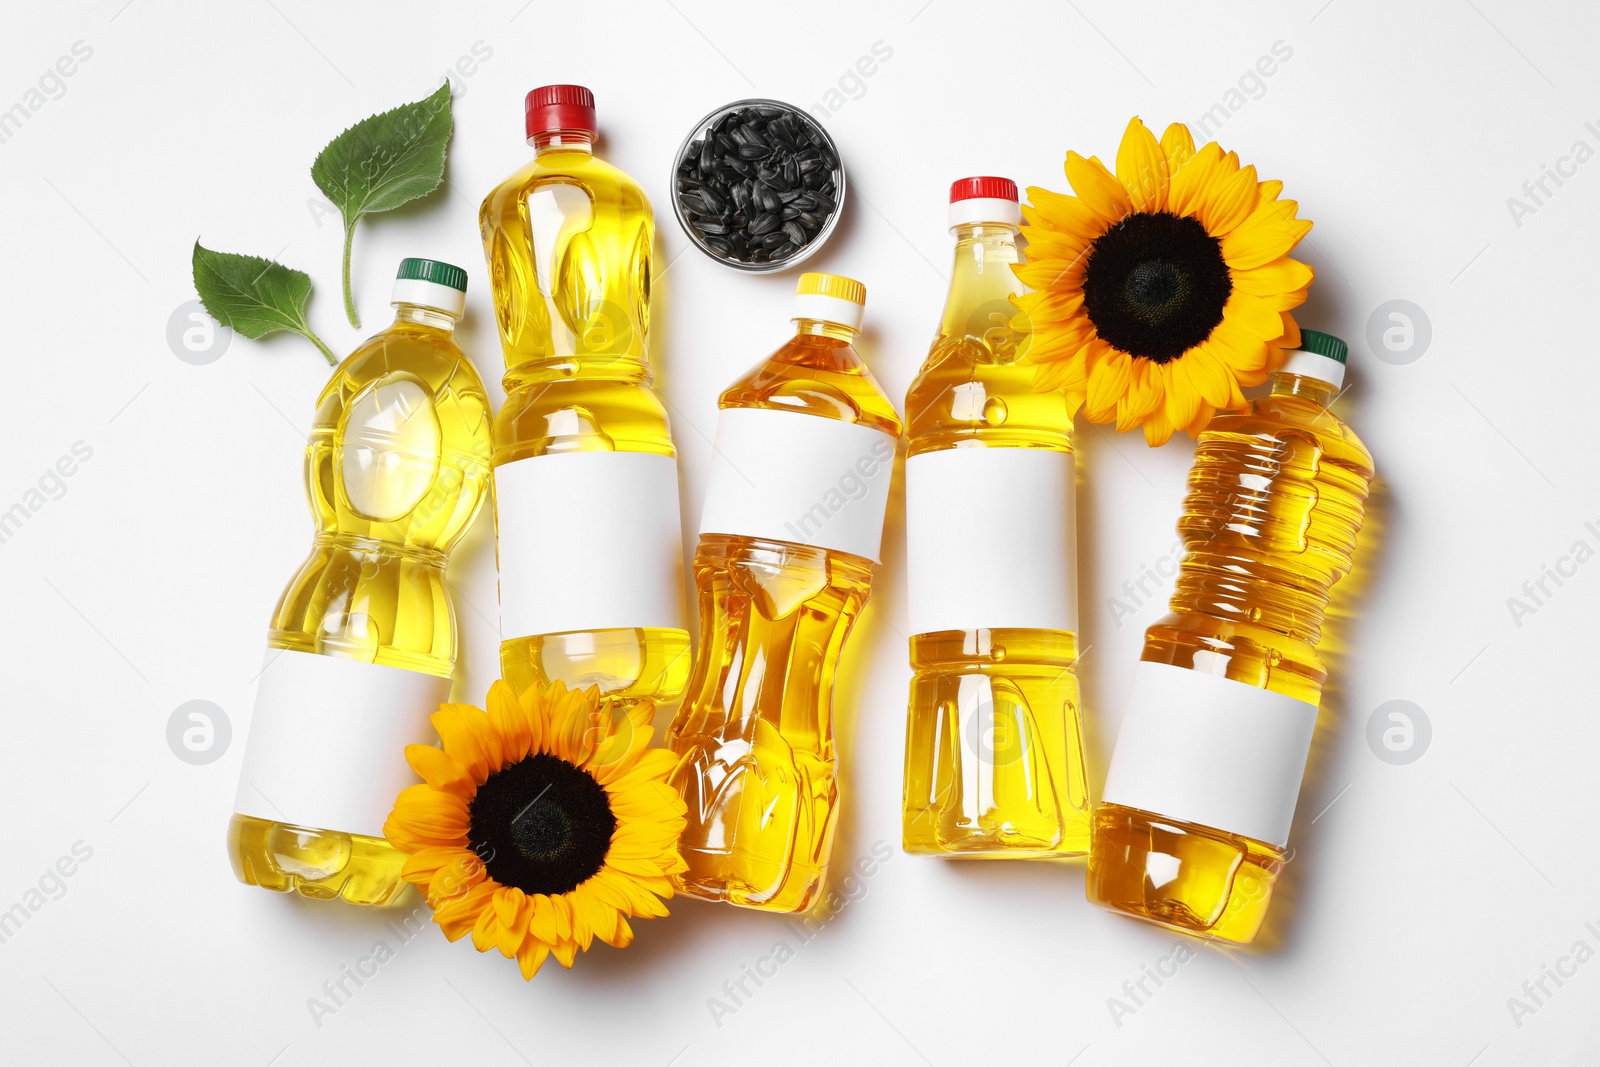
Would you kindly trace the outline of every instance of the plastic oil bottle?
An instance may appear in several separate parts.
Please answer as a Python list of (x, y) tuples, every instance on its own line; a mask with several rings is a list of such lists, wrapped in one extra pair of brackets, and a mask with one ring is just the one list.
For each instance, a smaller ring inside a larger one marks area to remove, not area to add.
[(248, 885), (361, 904), (387, 904), (404, 886), (399, 874), (405, 858), (384, 840), (381, 827), (401, 789), (417, 781), (404, 760), (404, 746), (433, 739), (428, 718), (448, 696), (457, 653), (457, 627), (446, 581), (447, 556), (477, 515), (488, 489), (491, 415), (483, 384), (452, 335), (464, 309), (466, 273), (456, 266), (424, 259), (403, 260), (394, 289), (395, 321), (344, 359), (321, 395), (306, 453), (306, 485), (317, 529), (312, 551), (281, 597), (272, 623), (229, 833), (229, 849), (236, 876)]
[(1088, 898), (1108, 908), (1189, 933), (1244, 945), (1258, 935), (1280, 870), (1327, 674), (1316, 650), (1331, 587), (1349, 571), (1374, 469), (1370, 455), (1353, 433), (1328, 410), (1343, 379), (1347, 345), (1331, 335), (1303, 329), (1300, 346), (1271, 378), (1271, 393), (1241, 412), (1219, 413), (1200, 436), (1179, 528), (1187, 549), (1167, 615), (1149, 629), (1093, 829)]
[(842, 646), (870, 592), (901, 424), (892, 405), (852, 345), (861, 321), (865, 287), (849, 278), (810, 273), (800, 277), (793, 313), (796, 335), (721, 395), (714, 454), (693, 566), (699, 601), (700, 641), (691, 678), (668, 741), (681, 758), (674, 780), (688, 803), (688, 824), (679, 845), (688, 867), (678, 887), (690, 896), (781, 912), (803, 911), (814, 902), (824, 879), (837, 812), (838, 792), (831, 716), (832, 688)]
[(948, 222), (957, 242), (948, 298), (935, 344), (906, 398), (909, 444), (906, 473), (911, 682), (904, 775), (903, 846), (910, 853), (1019, 858), (1080, 855), (1089, 849), (1089, 807), (1075, 663), (1077, 659), (1072, 418), (1064, 393), (1031, 390), (1032, 367), (1018, 361), (1024, 336), (1013, 328), (1010, 295), (1024, 291), (1014, 274), (1020, 216), (1016, 185), (1005, 178), (976, 177), (952, 185)]
[(654, 389), (646, 354), (654, 225), (651, 207), (639, 184), (592, 153), (597, 123), (592, 94), (580, 85), (552, 85), (533, 90), (526, 98), (526, 133), (535, 157), (488, 195), (479, 212), (506, 369), (506, 400), (494, 424), (494, 470), (501, 611), (503, 677), (516, 688), (560, 679), (573, 687), (595, 685), (619, 699), (670, 700), (681, 692), (690, 664), (683, 595), (682, 545), (676, 461), (666, 412)]

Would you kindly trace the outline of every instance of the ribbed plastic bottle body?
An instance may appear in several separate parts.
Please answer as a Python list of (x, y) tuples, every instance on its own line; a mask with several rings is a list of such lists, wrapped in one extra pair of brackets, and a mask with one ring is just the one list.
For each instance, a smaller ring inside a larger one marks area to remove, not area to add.
[(1063, 393), (1032, 391), (1032, 367), (1019, 361), (1024, 336), (1011, 325), (1015, 310), (1007, 297), (1024, 290), (1010, 268), (1018, 259), (1014, 228), (997, 223), (959, 226), (950, 290), (937, 338), (908, 395), (907, 525), (912, 668), (904, 773), (903, 846), (908, 852), (959, 856), (1028, 858), (1081, 854), (1088, 848), (1089, 808), (1078, 686), (1072, 502), (1074, 471), (1071, 416)]
[(681, 690), (689, 669), (689, 636), (685, 627), (676, 462), (667, 415), (646, 360), (654, 226), (650, 204), (636, 181), (592, 154), (586, 136), (542, 141), (535, 159), (488, 195), (479, 213), (506, 369), (506, 401), (493, 425), (501, 586), (503, 676), (517, 688), (559, 680), (574, 686), (596, 685), (621, 699), (672, 700)]
[[(700, 615), (700, 641), (684, 701), (669, 732), (668, 745), (682, 757), (674, 781), (688, 803), (688, 824), (679, 844), (689, 869), (678, 881), (682, 893), (771, 911), (800, 912), (813, 905), (823, 884), (839, 808), (832, 717), (833, 686), (843, 645), (870, 592), (873, 561), (867, 556), (773, 538), (705, 532), (701, 534), (693, 565)], [(886, 483), (900, 431), (899, 416), (850, 343), (849, 333), (821, 323), (801, 323), (801, 333), (720, 397), (721, 410), (781, 413), (781, 420), (799, 420), (802, 431), (816, 432), (815, 420), (839, 421), (871, 445), (863, 458)], [(763, 487), (784, 476), (780, 469), (743, 472)], [(803, 505), (795, 509), (798, 532), (810, 533)], [(847, 486), (855, 468), (847, 466), (835, 475)], [(845, 489), (840, 508), (858, 506)]]
[[(312, 552), (288, 585), (274, 613), (256, 716), (272, 716), (271, 696), (281, 686), (343, 685), (405, 698), (412, 729), (399, 722), (380, 724), (380, 736), (351, 734), (348, 752), (338, 752), (342, 731), (359, 729), (336, 721), (305, 725), (290, 734), (268, 721), (254, 723), (240, 793), (242, 803), (229, 828), (230, 854), (239, 880), (273, 889), (364, 904), (385, 904), (399, 892), (402, 857), (381, 837), (381, 816), (369, 817), (361, 829), (281, 816), (278, 805), (315, 813), (319, 797), (288, 797), (254, 773), (252, 759), (296, 760), (298, 778), (338, 778), (361, 773), (340, 759), (386, 759), (387, 769), (406, 779), (402, 741), (426, 741), (426, 717), (449, 687), (458, 649), (455, 617), (445, 573), (448, 555), (475, 518), (489, 491), (490, 408), (482, 382), (452, 337), (449, 318), (404, 306), (395, 325), (364, 343), (341, 364), (321, 396), (306, 453), (306, 487), (317, 530)], [(374, 752), (383, 730), (407, 733), (393, 753)], [(336, 792), (388, 787), (357, 782), (311, 782)], [(393, 797), (361, 798), (380, 807)]]
[[(1178, 668), (1204, 676), (1220, 695), (1184, 711), (1218, 727), (1202, 750), (1189, 753), (1203, 767), (1200, 779), (1281, 777), (1296, 792), (1306, 757), (1301, 749), (1298, 766), (1263, 765), (1251, 730), (1229, 737), (1222, 723), (1261, 696), (1266, 733), (1280, 726), (1279, 715), (1307, 716), (1303, 737), (1307, 748), (1327, 671), (1316, 651), (1332, 586), (1349, 571), (1373, 473), (1372, 458), (1353, 432), (1328, 411), (1335, 389), (1314, 378), (1279, 373), (1273, 377), (1273, 392), (1239, 413), (1219, 413), (1199, 438), (1179, 528), (1187, 549), (1167, 615), (1147, 630), (1140, 671)], [(1275, 881), (1286, 858), (1287, 820), (1292, 813), (1292, 791), (1279, 840), (1184, 818), (1182, 812), (1146, 810), (1116, 801), (1112, 781), (1124, 756), (1120, 744), (1105, 799), (1095, 813), (1089, 897), (1113, 909), (1185, 931), (1239, 944), (1254, 941), (1265, 917)], [(1232, 690), (1215, 678), (1250, 688)]]

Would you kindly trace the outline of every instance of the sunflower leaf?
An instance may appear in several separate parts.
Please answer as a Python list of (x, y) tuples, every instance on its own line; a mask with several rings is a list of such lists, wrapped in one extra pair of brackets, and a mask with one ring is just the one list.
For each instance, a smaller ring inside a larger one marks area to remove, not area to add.
[(363, 119), (334, 138), (321, 150), (310, 171), (317, 186), (341, 212), (345, 229), (343, 253), (343, 294), (350, 325), (360, 327), (350, 285), (351, 252), (356, 224), (363, 215), (392, 210), (434, 191), (443, 181), (447, 146), (453, 127), (450, 86), (445, 84), (427, 98)]
[(265, 258), (214, 251), (203, 247), (197, 239), (193, 249), (192, 266), (195, 288), (206, 311), (219, 323), (250, 339), (258, 339), (273, 333), (291, 331), (304, 336), (316, 346), (331, 365), (338, 364), (334, 355), (309, 326), (305, 311), (313, 288), (308, 275)]

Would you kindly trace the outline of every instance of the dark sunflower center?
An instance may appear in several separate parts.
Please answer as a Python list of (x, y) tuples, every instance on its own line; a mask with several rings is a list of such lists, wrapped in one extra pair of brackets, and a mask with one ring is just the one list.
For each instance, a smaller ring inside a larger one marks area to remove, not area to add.
[(1224, 307), (1231, 292), (1231, 280), (1220, 243), (1194, 218), (1162, 212), (1133, 214), (1113, 226), (1092, 243), (1083, 284), (1085, 308), (1100, 337), (1124, 352), (1160, 363), (1168, 362), (1207, 338), (1223, 317)]
[(616, 822), (604, 788), (586, 772), (557, 757), (541, 752), (494, 773), (478, 790), (470, 806), (469, 837), (472, 849), (481, 857), (490, 876), (502, 884), (521, 888), (525, 893), (558, 895), (569, 891), (597, 873), (604, 863)]

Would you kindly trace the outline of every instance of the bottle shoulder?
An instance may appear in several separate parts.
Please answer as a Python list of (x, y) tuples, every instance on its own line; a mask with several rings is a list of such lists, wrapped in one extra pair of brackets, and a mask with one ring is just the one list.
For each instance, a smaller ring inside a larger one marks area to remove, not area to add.
[(319, 398), (314, 427), (327, 432), (341, 429), (357, 400), (379, 388), (394, 393), (389, 402), (402, 407), (424, 407), (453, 424), (450, 430), (488, 440), (490, 403), (481, 376), (450, 334), (427, 326), (400, 324), (384, 331), (362, 343), (337, 367)]
[(617, 203), (625, 211), (636, 212), (648, 221), (653, 221), (653, 210), (642, 186), (630, 175), (599, 157), (589, 153), (552, 151), (535, 156), (489, 192), (481, 206), (480, 214), (484, 222), (505, 211), (516, 211), (529, 194), (543, 186), (555, 184), (576, 184), (585, 188), (594, 202)]
[(889, 397), (851, 344), (824, 336), (802, 335), (793, 338), (730, 385), (719, 397), (719, 408), (756, 408), (791, 411), (860, 424), (899, 438), (903, 424)]
[(1312, 438), (1324, 456), (1371, 479), (1374, 474), (1374, 464), (1371, 454), (1355, 432), (1326, 406), (1309, 397), (1274, 394), (1254, 400), (1244, 410), (1236, 412), (1219, 412), (1200, 435), (1199, 442), (1202, 452), (1209, 441), (1240, 437), (1263, 439)]
[(938, 336), (926, 361), (906, 393), (907, 430), (913, 453), (960, 446), (1029, 447), (1071, 452), (1073, 421), (1066, 395), (1058, 389), (1039, 393), (1032, 388), (1033, 367), (1017, 361), (1015, 348), (999, 350), (972, 337)]

